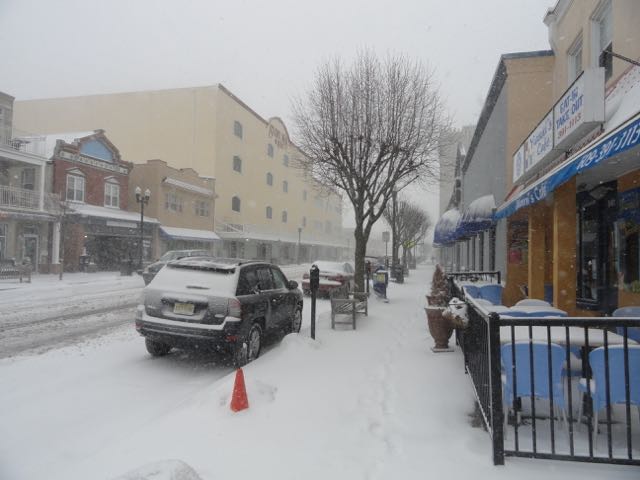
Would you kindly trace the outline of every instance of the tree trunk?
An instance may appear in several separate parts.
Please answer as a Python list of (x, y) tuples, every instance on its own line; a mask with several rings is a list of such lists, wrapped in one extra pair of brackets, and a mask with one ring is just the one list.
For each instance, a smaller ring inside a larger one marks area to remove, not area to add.
[(365, 284), (365, 265), (364, 258), (366, 254), (366, 249), (367, 239), (364, 233), (361, 225), (354, 230), (355, 243), (355, 287), (356, 291), (361, 292), (366, 291)]

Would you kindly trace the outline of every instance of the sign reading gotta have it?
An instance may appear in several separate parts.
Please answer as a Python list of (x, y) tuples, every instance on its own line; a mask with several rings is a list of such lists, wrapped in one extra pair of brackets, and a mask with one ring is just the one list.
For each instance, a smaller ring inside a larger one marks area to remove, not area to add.
[(515, 182), (527, 172), (542, 165), (557, 156), (560, 152), (565, 151), (597, 125), (604, 121), (604, 68), (593, 68), (584, 71), (567, 90), (554, 106), (552, 110), (546, 115), (515, 153), (513, 157), (513, 181)]

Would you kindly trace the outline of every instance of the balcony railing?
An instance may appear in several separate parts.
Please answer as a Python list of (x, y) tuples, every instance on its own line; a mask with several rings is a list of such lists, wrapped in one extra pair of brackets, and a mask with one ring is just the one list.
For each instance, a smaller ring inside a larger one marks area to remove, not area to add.
[(0, 131), (0, 147), (5, 148), (9, 148), (16, 151), (45, 157), (47, 156), (46, 137), (41, 135), (37, 135), (30, 133), (13, 129), (12, 134)]
[(60, 203), (58, 195), (46, 193), (43, 193), (43, 205), (41, 210), (40, 205), (40, 192), (9, 186), (0, 186), (0, 207), (10, 208), (33, 211), (46, 212), (53, 214), (57, 214), (60, 209)]
[[(224, 237), (225, 235), (231, 238), (245, 236), (248, 238), (260, 238), (266, 241), (275, 241), (279, 240), (283, 242), (298, 243), (298, 231), (293, 232), (267, 226), (254, 224), (245, 224), (227, 223), (216, 220), (215, 231)], [(310, 229), (303, 229), (301, 235), (301, 243), (306, 244), (317, 244), (336, 245), (342, 242), (343, 246), (348, 246), (350, 239), (334, 233), (332, 234), (324, 233), (320, 234)]]

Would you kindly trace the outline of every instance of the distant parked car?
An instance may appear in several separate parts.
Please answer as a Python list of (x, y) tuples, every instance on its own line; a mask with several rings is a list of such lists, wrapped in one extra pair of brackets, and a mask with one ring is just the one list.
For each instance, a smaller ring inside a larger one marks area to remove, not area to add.
[(151, 355), (157, 356), (166, 355), (173, 348), (198, 348), (231, 354), (236, 364), (240, 366), (257, 358), (260, 353), (264, 336), (276, 332), (299, 332), (302, 319), (303, 297), (296, 282), (288, 279), (277, 266), (264, 262), (195, 257), (171, 261), (161, 269), (153, 280), (143, 291), (143, 305), (139, 305), (136, 316), (136, 329), (145, 338), (146, 348)]
[(172, 250), (166, 252), (159, 260), (149, 265), (143, 270), (142, 275), (145, 285), (148, 285), (158, 272), (170, 261), (186, 257), (211, 257), (212, 255), (208, 250)]
[[(312, 263), (320, 269), (320, 281), (318, 294), (323, 295), (328, 295), (335, 288), (343, 287), (348, 291), (353, 291), (355, 286), (354, 279), (355, 271), (353, 267), (349, 262), (316, 261)], [(309, 296), (310, 292), (309, 273), (303, 274), (302, 286), (303, 292)]]

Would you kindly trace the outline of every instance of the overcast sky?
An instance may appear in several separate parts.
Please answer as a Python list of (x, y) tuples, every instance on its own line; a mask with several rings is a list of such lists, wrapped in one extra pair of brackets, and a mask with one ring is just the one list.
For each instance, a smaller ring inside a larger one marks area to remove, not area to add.
[(291, 98), (300, 95), (307, 88), (319, 63), (338, 54), (347, 58), (365, 46), (382, 54), (399, 52), (421, 60), (433, 68), (450, 112), (457, 126), (476, 122), (501, 53), (548, 49), (547, 30), (542, 20), (547, 8), (555, 4), (555, 0), (323, 0), (313, 2), (293, 0), (0, 0), (0, 89), (20, 100), (25, 99), (204, 85), (222, 83), (265, 118), (280, 116), (289, 124)]

